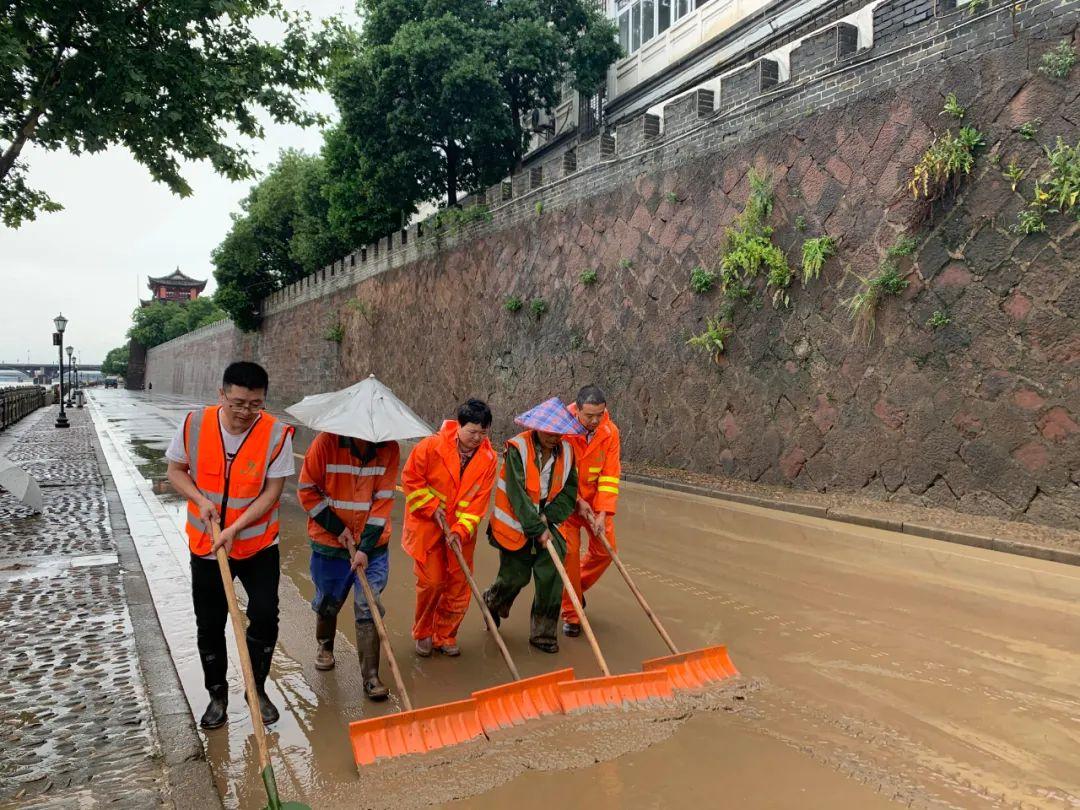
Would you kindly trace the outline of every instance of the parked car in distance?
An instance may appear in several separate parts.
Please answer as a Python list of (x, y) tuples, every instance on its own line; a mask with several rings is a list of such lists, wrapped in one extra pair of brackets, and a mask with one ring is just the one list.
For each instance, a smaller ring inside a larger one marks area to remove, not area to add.
[(113, 376), (109, 376), (104, 378), (104, 388), (118, 388), (118, 378)]

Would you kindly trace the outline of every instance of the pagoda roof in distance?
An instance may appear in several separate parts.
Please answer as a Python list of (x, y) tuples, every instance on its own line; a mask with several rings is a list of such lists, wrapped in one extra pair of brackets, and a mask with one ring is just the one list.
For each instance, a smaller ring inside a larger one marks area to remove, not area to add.
[(163, 277), (148, 277), (148, 286), (152, 289), (158, 285), (164, 285), (176, 287), (193, 287), (202, 290), (207, 284), (207, 280), (198, 280), (190, 277), (181, 272), (178, 267), (173, 273)]

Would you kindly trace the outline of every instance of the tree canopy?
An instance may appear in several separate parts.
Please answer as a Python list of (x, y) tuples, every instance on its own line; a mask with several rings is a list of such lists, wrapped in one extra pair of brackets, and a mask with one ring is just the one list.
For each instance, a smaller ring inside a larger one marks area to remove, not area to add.
[(151, 348), (195, 329), (223, 319), (227, 316), (210, 298), (198, 298), (190, 302), (155, 301), (147, 306), (142, 306), (133, 311), (132, 318), (133, 323), (128, 332), (128, 336), (146, 347)]
[(233, 227), (212, 255), (218, 287), (215, 300), (241, 329), (254, 329), (258, 322), (256, 311), (259, 301), (274, 291), (297, 280), (342, 256), (348, 249), (347, 244), (330, 226), (329, 203), (325, 193), (326, 169), (322, 158), (287, 149), (241, 202), (241, 212), (233, 216)]
[[(440, 198), (455, 206), (459, 192), (483, 188), (504, 174), (521, 158), (528, 142), (521, 118), (532, 108), (550, 109), (557, 105), (564, 80), (585, 94), (595, 93), (619, 51), (612, 23), (583, 0), (362, 0), (366, 24), (355, 56), (342, 59), (332, 74), (331, 89), (341, 115), (340, 133), (352, 151), (352, 174), (343, 176), (353, 187), (362, 186), (391, 209), (410, 212), (418, 202)], [(342, 176), (333, 172), (332, 187)]]
[(106, 355), (101, 367), (101, 371), (104, 375), (113, 376), (126, 377), (129, 358), (129, 345), (125, 345), (111, 349)]
[[(320, 86), (337, 47), (344, 41), (339, 24), (332, 20), (315, 30), (307, 15), (288, 12), (280, 0), (120, 0), (24, 0), (0, 4), (0, 216), (8, 227), (15, 227), (43, 212), (61, 207), (27, 182), (28, 165), (20, 157), (28, 142), (47, 150), (67, 149), (78, 155), (123, 145), (154, 179), (184, 197), (192, 191), (181, 174), (180, 161), (208, 160), (216, 171), (234, 180), (253, 176), (249, 152), (236, 138), (260, 138), (264, 131), (257, 114), (263, 110), (275, 121), (308, 125), (322, 120), (302, 108), (298, 94)], [(285, 32), (274, 44), (256, 37), (251, 24), (269, 19)]]

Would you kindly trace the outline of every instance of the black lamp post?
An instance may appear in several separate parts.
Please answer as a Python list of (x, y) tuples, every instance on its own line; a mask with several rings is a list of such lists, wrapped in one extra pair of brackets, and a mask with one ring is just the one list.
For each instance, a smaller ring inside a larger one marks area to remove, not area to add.
[(76, 407), (80, 409), (83, 408), (83, 399), (80, 386), (78, 367), (78, 358), (76, 357), (74, 362), (75, 380), (76, 403)]
[(64, 408), (64, 385), (63, 376), (64, 372), (63, 361), (64, 350), (63, 345), (63, 336), (68, 320), (61, 314), (53, 319), (56, 330), (54, 337), (54, 342), (59, 348), (59, 392), (60, 412), (55, 423), (55, 428), (66, 428), (70, 427)]
[(70, 408), (74, 406), (75, 395), (74, 394), (75, 385), (73, 372), (74, 364), (73, 359), (74, 347), (69, 344), (65, 349), (68, 360), (67, 381), (68, 391), (67, 406)]

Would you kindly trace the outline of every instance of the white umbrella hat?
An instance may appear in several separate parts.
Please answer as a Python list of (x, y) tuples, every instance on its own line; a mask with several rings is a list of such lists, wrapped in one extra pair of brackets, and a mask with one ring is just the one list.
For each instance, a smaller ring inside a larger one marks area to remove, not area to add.
[(308, 396), (285, 411), (312, 429), (373, 442), (399, 441), (433, 435), (433, 429), (419, 417), (386, 386), (371, 376), (345, 389)]
[(0, 456), (0, 489), (5, 490), (28, 506), (36, 513), (41, 513), (43, 505), (41, 492), (35, 479), (19, 467), (4, 457)]

